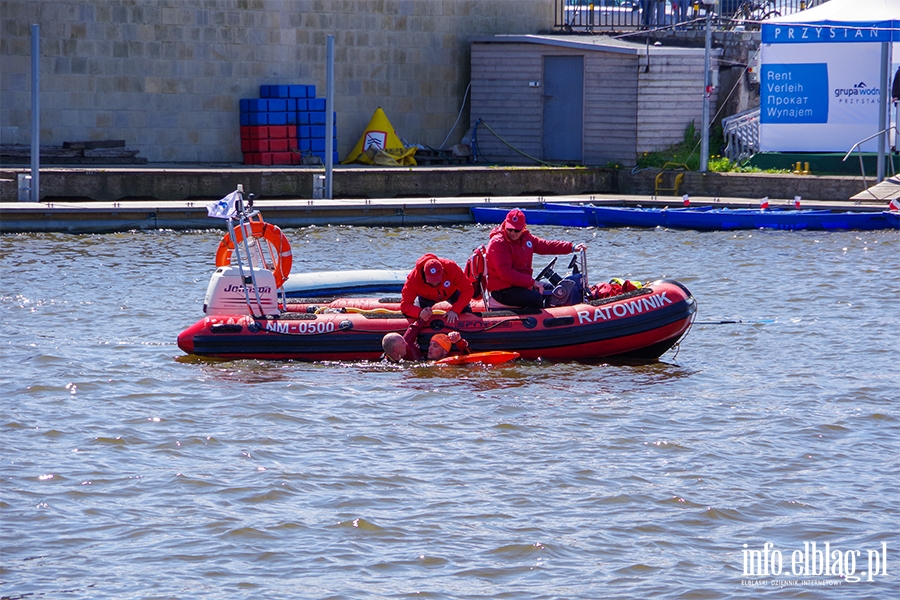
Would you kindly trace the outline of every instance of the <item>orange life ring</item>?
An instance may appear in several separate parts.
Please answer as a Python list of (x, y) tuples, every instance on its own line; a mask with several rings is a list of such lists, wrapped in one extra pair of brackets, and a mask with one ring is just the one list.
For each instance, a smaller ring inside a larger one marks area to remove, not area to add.
[[(251, 235), (259, 245), (259, 240), (264, 240), (268, 246), (268, 254), (261, 252), (264, 263), (268, 257), (275, 262), (271, 267), (266, 263), (266, 268), (272, 271), (275, 277), (276, 287), (281, 288), (288, 277), (292, 266), (292, 253), (289, 241), (278, 226), (260, 220), (250, 222)], [(234, 244), (230, 236), (227, 232), (219, 243), (216, 255), (216, 266), (220, 267), (230, 265)], [(239, 245), (243, 240), (244, 227), (239, 226), (234, 228), (235, 239)]]

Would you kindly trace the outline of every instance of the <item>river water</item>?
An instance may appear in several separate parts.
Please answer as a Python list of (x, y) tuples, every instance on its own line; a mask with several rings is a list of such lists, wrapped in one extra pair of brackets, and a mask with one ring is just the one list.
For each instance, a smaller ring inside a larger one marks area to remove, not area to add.
[[(898, 369), (900, 321), (900, 232), (716, 232), (535, 228), (537, 235), (588, 242), (591, 282), (621, 275), (645, 281), (667, 276), (685, 282), (699, 301), (699, 319), (681, 345), (654, 364), (560, 364), (521, 361), (500, 367), (432, 368), (426, 366), (206, 360), (183, 356), (175, 344), (176, 334), (199, 318), (219, 233), (155, 231), (99, 235), (8, 235), (0, 237), (2, 340), (0, 507), (0, 596), (12, 598), (757, 598), (897, 598), (900, 571)], [(472, 248), (487, 240), (487, 228), (469, 226), (401, 229), (324, 227), (285, 230), (294, 247), (294, 271), (352, 268), (407, 268), (426, 250), (463, 262)], [(829, 571), (821, 567), (826, 542)]]

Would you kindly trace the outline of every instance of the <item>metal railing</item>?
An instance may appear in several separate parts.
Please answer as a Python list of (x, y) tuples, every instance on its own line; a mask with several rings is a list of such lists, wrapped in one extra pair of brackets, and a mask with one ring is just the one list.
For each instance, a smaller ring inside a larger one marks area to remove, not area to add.
[[(865, 143), (877, 137), (884, 135), (894, 134), (895, 140), (898, 133), (897, 127), (892, 125), (854, 144), (846, 154), (842, 160), (843, 163), (855, 150), (858, 154), (863, 182), (865, 189), (869, 192), (869, 187), (866, 176), (862, 150), (861, 146)], [(887, 155), (887, 165), (890, 169), (890, 174), (893, 176), (896, 172), (894, 166), (894, 153), (890, 151)]]
[[(701, 1), (675, 0), (552, 0), (554, 4), (554, 27), (565, 32), (589, 33), (596, 31), (620, 31), (649, 30), (674, 27), (678, 29), (703, 28), (707, 14), (705, 6)], [(793, 14), (829, 0), (717, 0), (714, 7), (715, 27), (722, 30), (758, 30), (760, 22), (775, 16)]]
[(741, 162), (748, 159), (759, 150), (759, 140), (760, 108), (758, 107), (731, 116), (722, 120), (723, 134), (726, 144), (723, 155), (733, 162)]

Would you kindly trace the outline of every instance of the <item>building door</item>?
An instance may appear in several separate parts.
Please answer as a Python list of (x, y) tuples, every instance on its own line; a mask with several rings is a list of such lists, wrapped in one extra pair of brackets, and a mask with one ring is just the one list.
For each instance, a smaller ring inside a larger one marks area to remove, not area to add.
[(543, 90), (542, 159), (548, 161), (581, 163), (583, 158), (583, 56), (544, 56)]

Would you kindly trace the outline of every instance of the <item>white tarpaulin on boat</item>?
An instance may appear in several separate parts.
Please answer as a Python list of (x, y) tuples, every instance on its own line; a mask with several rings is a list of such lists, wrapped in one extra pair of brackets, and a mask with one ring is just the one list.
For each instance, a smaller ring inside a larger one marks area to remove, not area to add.
[[(760, 147), (762, 151), (799, 152), (847, 151), (856, 143), (881, 130), (880, 119), (888, 91), (882, 89), (882, 50), (899, 38), (900, 0), (831, 0), (816, 7), (794, 14), (769, 20), (762, 24), (762, 44), (760, 79)], [(876, 151), (877, 139), (872, 139), (861, 148), (866, 151)]]

